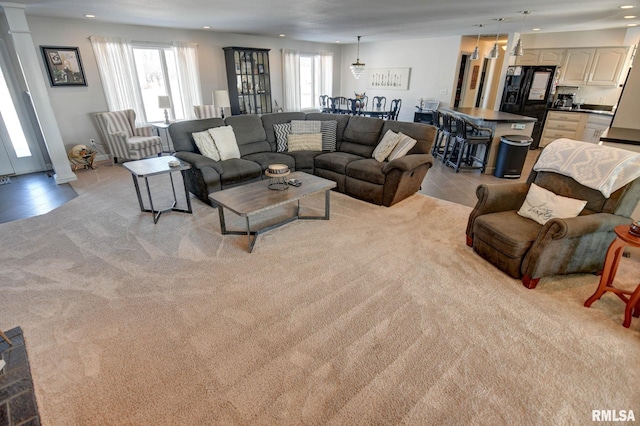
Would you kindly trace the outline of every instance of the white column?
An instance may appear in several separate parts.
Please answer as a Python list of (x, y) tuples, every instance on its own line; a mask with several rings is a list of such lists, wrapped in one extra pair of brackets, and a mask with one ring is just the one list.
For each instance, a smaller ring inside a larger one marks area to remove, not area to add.
[(38, 59), (37, 50), (34, 44), (24, 11), (26, 5), (15, 3), (0, 2), (0, 6), (3, 10), (9, 30), (29, 92), (30, 92), (34, 107), (54, 170), (55, 181), (59, 184), (77, 180), (77, 176), (72, 172), (62, 137), (56, 119), (49, 97)]

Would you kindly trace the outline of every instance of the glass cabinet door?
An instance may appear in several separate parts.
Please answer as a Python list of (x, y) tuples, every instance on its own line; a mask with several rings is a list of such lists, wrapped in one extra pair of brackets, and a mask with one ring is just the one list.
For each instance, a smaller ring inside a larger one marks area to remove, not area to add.
[(227, 65), (227, 72), (232, 114), (262, 114), (271, 112), (271, 89), (270, 82), (268, 49), (229, 48), (224, 48)]

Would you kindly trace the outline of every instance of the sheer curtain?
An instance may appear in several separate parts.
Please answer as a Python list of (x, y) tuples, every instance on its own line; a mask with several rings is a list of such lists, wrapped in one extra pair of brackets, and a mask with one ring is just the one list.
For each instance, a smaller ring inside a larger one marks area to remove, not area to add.
[(283, 107), (285, 111), (300, 111), (301, 107), (300, 84), (300, 70), (299, 51), (288, 49), (282, 49), (283, 90), (284, 92), (284, 102)]
[(318, 95), (327, 95), (332, 97), (333, 89), (333, 52), (319, 52), (319, 86), (317, 91)]
[(178, 75), (178, 79), (180, 87), (180, 93), (182, 97), (182, 106), (184, 117), (188, 119), (194, 119), (196, 118), (193, 106), (198, 105), (202, 105), (201, 91), (197, 50), (197, 43), (191, 43), (173, 42), (173, 49), (177, 59)]
[(136, 84), (135, 66), (132, 47), (129, 40), (115, 37), (90, 36), (89, 38), (95, 55), (109, 111), (132, 109), (136, 112), (136, 125), (142, 125), (146, 120), (142, 98)]

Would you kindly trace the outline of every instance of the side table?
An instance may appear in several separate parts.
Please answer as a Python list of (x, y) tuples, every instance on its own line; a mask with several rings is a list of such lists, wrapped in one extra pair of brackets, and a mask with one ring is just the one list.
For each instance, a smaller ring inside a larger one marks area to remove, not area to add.
[[(158, 135), (161, 139), (163, 143), (163, 152), (166, 152), (173, 154), (175, 152), (168, 130), (169, 126), (173, 123), (156, 122), (158, 123), (150, 123), (155, 129)], [(166, 140), (167, 147), (166, 151), (164, 149), (164, 140)], [(163, 138), (160, 131), (164, 131), (165, 137)]]
[[(183, 162), (172, 156), (164, 156), (160, 157), (153, 157), (140, 160), (126, 162), (122, 165), (131, 172), (141, 212), (152, 212), (154, 224), (156, 223), (163, 212), (172, 211), (187, 213), (191, 214), (192, 210), (189, 193), (186, 181), (185, 171), (191, 168), (190, 164)], [(157, 210), (154, 206), (148, 180), (150, 176), (169, 173), (173, 195), (173, 202), (171, 207), (161, 210)], [(172, 172), (181, 172), (184, 186), (184, 191), (186, 199), (187, 209), (182, 209), (176, 208), (177, 201)], [(145, 208), (143, 202), (138, 181), (138, 178), (144, 178), (150, 206), (149, 210)], [(174, 161), (179, 162), (178, 166), (173, 167), (168, 164)]]
[(629, 328), (632, 314), (636, 317), (640, 316), (640, 282), (634, 291), (620, 289), (613, 286), (613, 281), (615, 277), (620, 260), (622, 256), (624, 247), (640, 247), (640, 238), (629, 233), (630, 225), (619, 225), (614, 230), (617, 236), (608, 249), (602, 275), (597, 290), (590, 298), (585, 301), (584, 306), (589, 307), (607, 291), (614, 292), (626, 305), (623, 326)]

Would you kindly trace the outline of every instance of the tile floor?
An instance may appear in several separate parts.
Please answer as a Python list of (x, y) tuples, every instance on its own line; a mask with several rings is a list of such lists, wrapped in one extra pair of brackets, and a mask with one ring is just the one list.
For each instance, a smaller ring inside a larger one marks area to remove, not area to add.
[(0, 223), (8, 222), (44, 214), (62, 205), (78, 195), (69, 184), (57, 184), (49, 171), (10, 177), (10, 183), (0, 184)]

